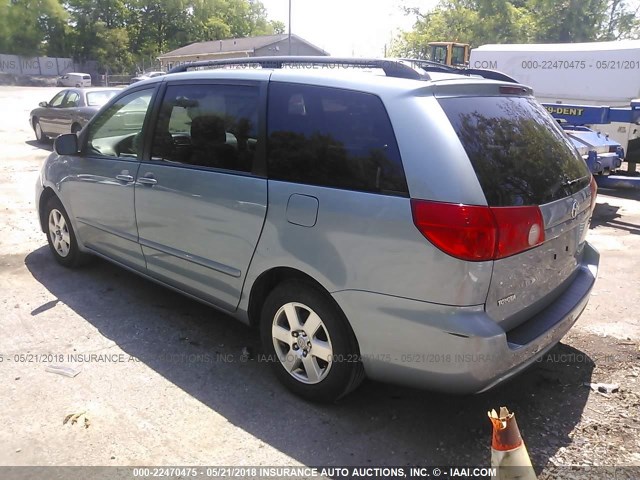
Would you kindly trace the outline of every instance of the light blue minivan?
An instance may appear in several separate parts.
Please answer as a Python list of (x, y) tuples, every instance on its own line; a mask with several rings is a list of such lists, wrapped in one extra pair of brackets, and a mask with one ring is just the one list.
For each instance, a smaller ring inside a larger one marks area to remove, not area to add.
[(530, 89), (500, 76), (399, 61), (321, 58), (250, 59), (202, 62), (178, 68), (182, 71), (133, 84), (106, 104), (79, 135), (63, 135), (55, 141), (55, 152), (46, 160), (37, 183), (36, 206), (54, 258), (65, 267), (77, 266), (89, 255), (97, 255), (220, 310), (260, 329), (263, 347), (279, 379), (294, 392), (311, 400), (334, 401), (354, 389), (366, 375), (373, 379), (456, 393), (481, 392), (523, 370), (557, 343), (582, 313), (597, 275), (599, 255), (585, 240), (597, 190), (587, 167), (559, 126), (533, 97)]

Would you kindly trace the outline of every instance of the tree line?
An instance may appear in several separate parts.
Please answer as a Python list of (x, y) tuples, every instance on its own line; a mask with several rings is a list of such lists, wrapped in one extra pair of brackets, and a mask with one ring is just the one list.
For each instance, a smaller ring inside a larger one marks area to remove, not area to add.
[(110, 73), (131, 73), (153, 63), (158, 55), (193, 42), (284, 33), (283, 22), (269, 20), (264, 5), (257, 0), (8, 0), (0, 1), (0, 53), (34, 56), (71, 57), (80, 62), (91, 60), (97, 61), (101, 70)]
[(635, 39), (640, 38), (640, 22), (638, 2), (623, 0), (441, 0), (433, 10), (423, 12), (416, 8), (406, 8), (406, 13), (417, 18), (412, 30), (400, 34), (393, 43), (391, 50), (394, 56), (426, 58), (428, 43), (432, 41), (455, 41), (469, 44), (473, 47), (491, 43), (556, 43)]

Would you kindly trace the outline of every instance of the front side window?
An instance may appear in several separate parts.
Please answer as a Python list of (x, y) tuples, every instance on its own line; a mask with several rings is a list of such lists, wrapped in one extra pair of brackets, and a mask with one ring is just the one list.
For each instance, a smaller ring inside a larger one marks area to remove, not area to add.
[(60, 107), (61, 105), (67, 92), (66, 90), (61, 92), (60, 92), (54, 96), (52, 100), (49, 102), (49, 106), (52, 107)]
[(141, 153), (141, 136), (143, 124), (148, 111), (154, 89), (147, 89), (131, 93), (121, 98), (100, 114), (90, 126), (87, 138), (87, 144), (86, 149), (87, 153), (105, 156), (137, 158)]
[(210, 85), (177, 85), (168, 87), (162, 105), (154, 135), (151, 154), (153, 160), (196, 166), (246, 172), (251, 172), (258, 141), (258, 119), (259, 89), (253, 86), (208, 84)]
[(272, 83), (269, 88), (268, 123), (268, 167), (269, 177), (274, 179), (344, 189), (404, 196), (408, 191), (398, 148), (389, 118), (381, 101), (377, 96), (365, 93), (331, 88), (281, 83)]

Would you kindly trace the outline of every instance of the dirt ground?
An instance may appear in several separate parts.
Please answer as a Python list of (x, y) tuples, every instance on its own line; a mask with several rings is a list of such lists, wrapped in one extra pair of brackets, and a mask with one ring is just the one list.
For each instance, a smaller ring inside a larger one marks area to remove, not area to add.
[[(456, 397), (369, 382), (337, 405), (313, 405), (291, 395), (278, 384), (266, 365), (242, 355), (244, 347), (260, 352), (258, 334), (228, 317), (102, 261), (72, 272), (53, 262), (37, 224), (34, 203), (34, 185), (40, 166), (52, 147), (37, 145), (28, 122), (28, 111), (57, 92), (51, 88), (0, 87), (0, 212), (0, 311), (0, 465), (317, 465), (489, 465), (491, 432), (486, 410), (505, 405), (517, 413), (518, 423), (540, 478), (568, 478), (570, 466), (640, 466), (640, 291), (640, 194), (601, 190), (589, 239), (601, 253), (601, 270), (589, 305), (567, 338), (532, 368), (510, 382), (480, 396)], [(596, 393), (583, 384), (593, 382), (618, 383), (617, 393)], [(45, 371), (52, 364), (78, 369), (78, 376), (68, 377)]]

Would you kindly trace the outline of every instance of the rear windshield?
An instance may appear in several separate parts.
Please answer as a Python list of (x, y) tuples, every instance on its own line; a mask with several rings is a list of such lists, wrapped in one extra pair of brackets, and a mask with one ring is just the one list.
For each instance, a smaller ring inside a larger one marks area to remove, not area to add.
[(86, 80), (90, 80), (92, 78), (88, 75), (84, 75), (82, 78)]
[(452, 124), (468, 155), (490, 206), (540, 205), (568, 196), (589, 185), (590, 171), (568, 138), (557, 123), (540, 104), (530, 97), (466, 97), (462, 98), (445, 98), (438, 100)]
[(119, 91), (115, 90), (113, 91), (104, 91), (88, 92), (86, 96), (88, 106), (102, 106)]

